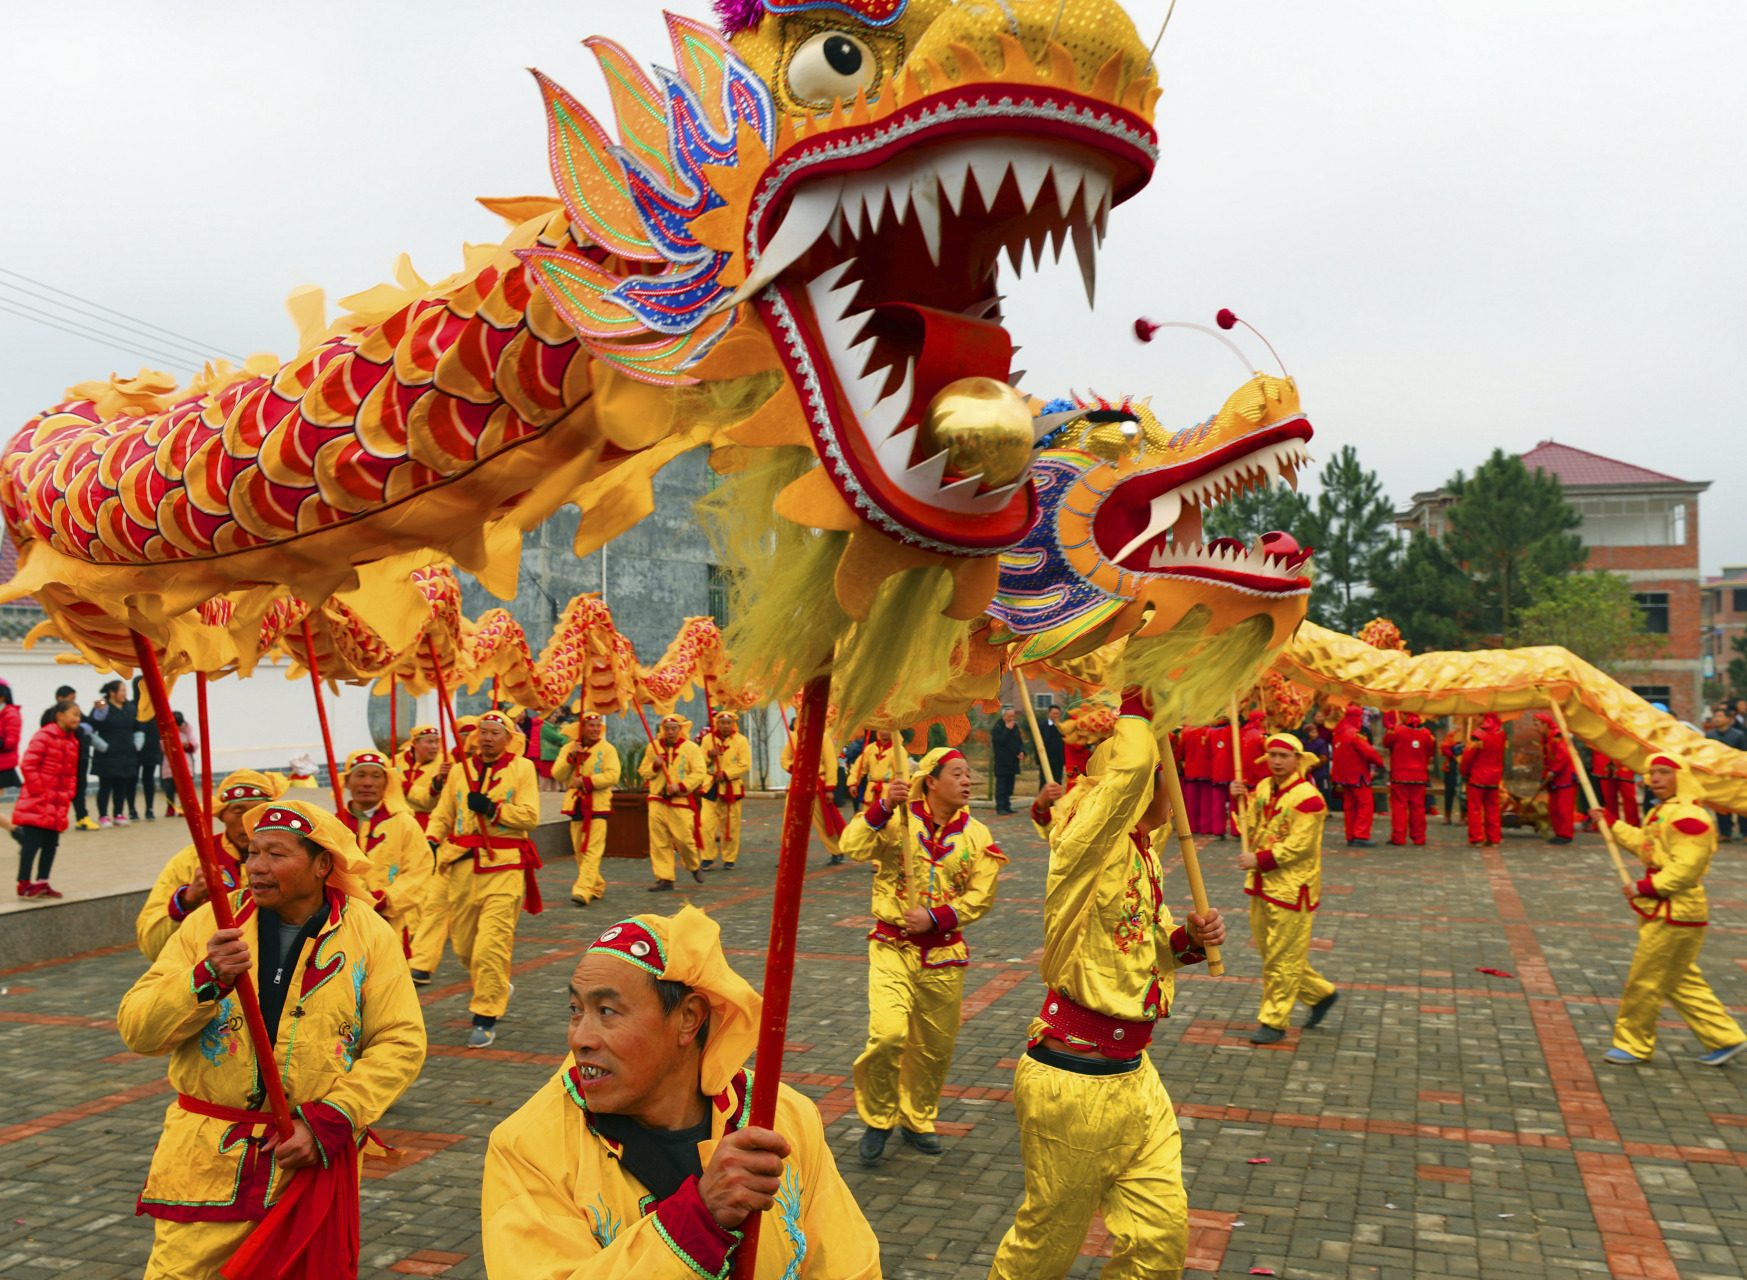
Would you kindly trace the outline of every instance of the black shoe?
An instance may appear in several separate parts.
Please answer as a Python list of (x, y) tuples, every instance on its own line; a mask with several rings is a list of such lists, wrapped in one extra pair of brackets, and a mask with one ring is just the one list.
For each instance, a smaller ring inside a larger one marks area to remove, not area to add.
[(830, 856), (827, 865), (837, 865), (842, 864), (845, 860), (843, 855), (839, 854)]
[(858, 1148), (858, 1155), (861, 1162), (868, 1165), (876, 1164), (883, 1155), (890, 1130), (868, 1127), (860, 1140)]
[(667, 880), (658, 880), (655, 884), (649, 887), (647, 891), (652, 892), (674, 891), (674, 882)]
[(700, 870), (712, 870), (716, 864), (714, 859), (705, 860), (700, 863)]
[(430, 972), (414, 969), (409, 972), (413, 982), (417, 985), (428, 985), (432, 980), (432, 975)]
[(1356, 847), (1373, 847), (1374, 841), (1368, 838), (1356, 838), (1348, 843)]
[(1262, 1045), (1278, 1043), (1285, 1038), (1286, 1031), (1260, 1023), (1257, 1028), (1248, 1038), (1252, 1044)]
[(1340, 997), (1338, 992), (1333, 992), (1322, 1000), (1311, 1005), (1304, 1026), (1307, 1029), (1319, 1026)]
[(903, 1140), (924, 1155), (937, 1156), (942, 1153), (943, 1147), (939, 1137), (935, 1132), (921, 1133), (910, 1130), (906, 1127), (900, 1126), (898, 1132)]
[(729, 872), (735, 869), (735, 863), (728, 862), (724, 862), (720, 869), (724, 872)]
[(695, 881), (700, 884), (704, 882), (704, 878), (700, 869), (693, 869), (690, 874)]
[(1567, 845), (1572, 843), (1572, 837), (1554, 836), (1547, 841), (1551, 845)]

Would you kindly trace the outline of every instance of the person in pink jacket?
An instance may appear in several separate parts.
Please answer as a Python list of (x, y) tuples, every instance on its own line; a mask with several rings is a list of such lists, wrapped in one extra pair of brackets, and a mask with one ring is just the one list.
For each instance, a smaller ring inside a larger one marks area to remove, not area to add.
[(0, 789), (17, 787), (21, 784), (18, 771), (20, 750), (22, 743), (22, 720), (21, 711), (15, 703), (10, 685), (0, 680)]
[(66, 828), (78, 777), (80, 708), (70, 699), (59, 702), (43, 715), (42, 726), (33, 737), (22, 761), (23, 786), (10, 823), (21, 848), (17, 892), (20, 898), (59, 898), (64, 895), (50, 887), (48, 880), (61, 834)]

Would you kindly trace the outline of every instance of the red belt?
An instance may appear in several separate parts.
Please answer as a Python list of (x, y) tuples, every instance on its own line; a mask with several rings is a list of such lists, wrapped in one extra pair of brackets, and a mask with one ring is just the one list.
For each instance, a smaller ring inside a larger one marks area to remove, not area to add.
[(182, 1093), (178, 1093), (178, 1104), (181, 1109), (201, 1116), (229, 1121), (238, 1124), (275, 1126), (276, 1121), (272, 1113), (242, 1108), (224, 1106)]
[(1063, 1039), (1072, 1039), (1095, 1045), (1108, 1057), (1133, 1057), (1143, 1052), (1151, 1040), (1155, 1026), (1155, 1020), (1132, 1021), (1112, 1017), (1084, 1007), (1056, 991), (1049, 989), (1039, 1016), (1052, 1033)]
[(922, 933), (908, 934), (899, 926), (883, 921), (876, 921), (873, 932), (869, 936), (877, 936), (889, 941), (912, 944), (925, 949), (954, 946), (962, 941), (962, 933), (957, 930), (942, 933), (937, 929)]
[(451, 836), (449, 842), (460, 848), (472, 850), (486, 849), (491, 850), (518, 849), (522, 856), (518, 862), (488, 868), (474, 858), (474, 874), (490, 874), (520, 870), (524, 875), (525, 908), (529, 914), (540, 914), (544, 908), (535, 873), (544, 866), (531, 840), (479, 835)]

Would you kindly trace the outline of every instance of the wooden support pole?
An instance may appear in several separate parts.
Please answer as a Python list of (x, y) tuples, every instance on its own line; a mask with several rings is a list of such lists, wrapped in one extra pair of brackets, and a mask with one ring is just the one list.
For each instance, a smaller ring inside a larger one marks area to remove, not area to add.
[[(1228, 713), (1231, 724), (1231, 740), (1235, 780), (1244, 782), (1247, 788), (1242, 760), (1241, 733), (1238, 717), (1239, 707), (1237, 698), (1234, 692), (1229, 702)], [(1243, 854), (1247, 855), (1250, 851), (1248, 838), (1244, 823), (1234, 815), (1234, 821), (1240, 837), (1240, 847)]]
[(1046, 782), (1052, 784), (1056, 781), (1042, 737), (1027, 683), (1019, 667), (1014, 666), (1012, 670), (1030, 729), (1033, 742), (1037, 750), (1040, 767)]
[[(1172, 809), (1173, 822), (1196, 913), (1204, 916), (1210, 908), (1185, 805), (1181, 783), (1168, 733), (1158, 738), (1165, 782)], [(1205, 951), (1208, 974), (1218, 977), (1225, 972), (1218, 947), (1207, 947)]]

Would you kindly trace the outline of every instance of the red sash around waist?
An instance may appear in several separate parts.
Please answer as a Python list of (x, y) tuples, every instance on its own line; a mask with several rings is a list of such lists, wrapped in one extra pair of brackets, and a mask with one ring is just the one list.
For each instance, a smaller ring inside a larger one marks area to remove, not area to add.
[(1052, 1033), (1063, 1039), (1071, 1039), (1095, 1045), (1108, 1057), (1129, 1058), (1143, 1052), (1152, 1039), (1156, 1020), (1124, 1020), (1085, 1008), (1059, 992), (1048, 990), (1039, 1016)]
[(876, 921), (872, 934), (890, 942), (907, 943), (926, 949), (955, 946), (962, 941), (962, 933), (957, 930), (943, 932), (937, 929), (922, 933), (912, 934), (906, 932), (899, 926), (883, 921)]
[(517, 849), (522, 853), (519, 862), (489, 867), (483, 865), (474, 857), (474, 874), (492, 874), (519, 870), (523, 873), (525, 894), (524, 907), (529, 914), (540, 914), (544, 908), (535, 873), (543, 864), (532, 841), (525, 838), (501, 837), (482, 835), (459, 835), (450, 837), (449, 842), (457, 847), (476, 851), (480, 849), (499, 850)]

